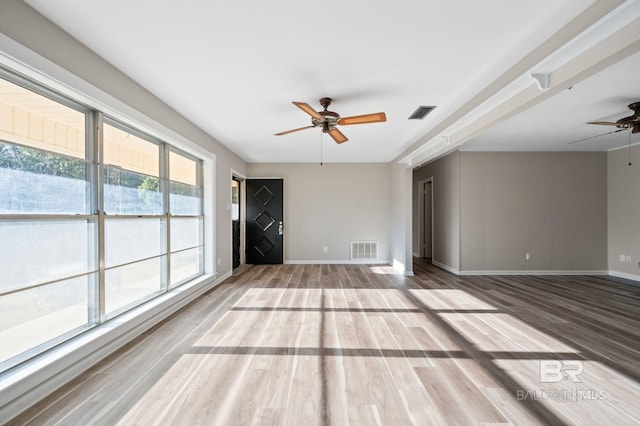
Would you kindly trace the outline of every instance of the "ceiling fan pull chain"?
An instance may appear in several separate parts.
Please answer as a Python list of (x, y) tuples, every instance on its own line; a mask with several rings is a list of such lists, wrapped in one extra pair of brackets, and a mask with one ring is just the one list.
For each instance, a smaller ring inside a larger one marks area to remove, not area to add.
[(632, 166), (631, 153), (631, 138), (632, 130), (630, 129), (628, 133), (629, 135), (628, 152), (629, 163), (627, 164), (630, 166)]
[(320, 164), (322, 167), (323, 163), (323, 154), (322, 137), (322, 133), (324, 132), (320, 132)]

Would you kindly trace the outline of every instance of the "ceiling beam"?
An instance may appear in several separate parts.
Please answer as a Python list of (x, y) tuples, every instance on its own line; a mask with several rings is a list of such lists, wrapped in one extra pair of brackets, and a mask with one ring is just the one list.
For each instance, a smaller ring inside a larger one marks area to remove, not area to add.
[[(624, 0), (609, 0), (595, 2), (558, 31), (520, 60), (459, 108), (428, 132), (417, 142), (402, 152), (394, 161), (401, 162), (414, 165), (419, 162), (418, 158), (425, 158), (425, 153), (439, 151), (428, 145), (436, 138), (460, 120), (507, 87), (523, 75), (529, 74), (532, 69), (572, 40), (584, 32), (624, 3)], [(458, 144), (454, 136), (451, 140), (451, 144)], [(450, 149), (451, 145), (445, 148)]]

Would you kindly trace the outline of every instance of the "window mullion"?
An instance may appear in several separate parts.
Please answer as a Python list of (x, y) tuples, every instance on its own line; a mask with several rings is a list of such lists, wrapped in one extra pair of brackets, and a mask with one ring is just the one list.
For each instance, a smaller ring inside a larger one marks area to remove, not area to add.
[(165, 257), (164, 279), (162, 285), (162, 290), (166, 291), (170, 289), (171, 277), (171, 243), (170, 239), (171, 231), (170, 198), (169, 167), (169, 156), (170, 150), (167, 145), (163, 143), (160, 147), (161, 151), (160, 160), (160, 189), (162, 194), (163, 206), (165, 214), (165, 240), (164, 238), (166, 256)]
[[(86, 115), (85, 162), (86, 178), (89, 183), (87, 190), (88, 212), (92, 218), (96, 217), (99, 201), (97, 187), (98, 189), (98, 171), (96, 166), (97, 162), (96, 127), (98, 120), (97, 113), (93, 111)], [(91, 274), (92, 278), (88, 280), (88, 297), (87, 301), (88, 321), (91, 324), (96, 324), (99, 320), (98, 302), (99, 298), (99, 276), (96, 282), (96, 274)], [(88, 242), (87, 255), (90, 260), (93, 269), (98, 269), (98, 247), (99, 235), (98, 226), (96, 226)]]
[(200, 159), (197, 163), (197, 179), (198, 195), (200, 202), (200, 210), (199, 212), (201, 219), (199, 222), (199, 241), (202, 248), (200, 252), (199, 259), (199, 271), (201, 274), (204, 273), (204, 209), (204, 175), (203, 164)]
[(96, 196), (96, 210), (98, 217), (98, 265), (99, 269), (98, 280), (98, 294), (97, 300), (94, 299), (97, 304), (97, 318), (99, 323), (103, 323), (106, 319), (105, 298), (106, 300), (105, 263), (105, 222), (104, 199), (104, 164), (103, 113), (96, 111), (94, 114), (94, 126), (95, 132), (94, 141), (96, 172), (95, 180), (96, 184), (95, 190)]

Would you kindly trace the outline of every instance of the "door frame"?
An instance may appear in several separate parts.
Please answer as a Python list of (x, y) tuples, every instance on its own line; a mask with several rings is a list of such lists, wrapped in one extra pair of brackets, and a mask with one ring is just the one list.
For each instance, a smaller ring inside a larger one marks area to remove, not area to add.
[[(232, 168), (231, 171), (231, 177), (229, 183), (229, 206), (228, 211), (231, 212), (232, 199), (231, 184), (234, 178), (240, 182), (240, 249), (240, 266), (245, 265), (245, 247), (246, 225), (246, 200), (245, 196), (246, 190), (245, 186), (246, 176)], [(233, 227), (231, 223), (230, 235), (231, 251), (233, 251)], [(233, 253), (231, 253), (232, 264), (233, 264)]]
[[(426, 243), (424, 235), (426, 226), (431, 226), (431, 258), (435, 259), (434, 228), (434, 178), (432, 176), (418, 181), (418, 246), (418, 256), (423, 259), (425, 252), (424, 248)], [(424, 187), (426, 183), (431, 183), (431, 224), (425, 224), (425, 198)]]
[[(286, 215), (287, 205), (286, 201), (287, 187), (286, 178), (279, 176), (251, 176), (244, 179), (277, 179), (282, 180), (282, 184), (283, 192), (282, 196), (283, 202), (282, 217), (284, 232), (282, 240), (282, 250), (283, 264), (287, 264), (286, 251), (286, 245), (288, 228)], [(246, 232), (244, 232), (244, 240), (242, 244), (243, 250), (246, 250)], [(245, 207), (246, 205), (246, 198), (244, 198), (246, 195), (246, 189), (243, 195)], [(243, 221), (243, 228), (246, 223), (246, 216)], [(246, 212), (246, 207), (244, 209)]]

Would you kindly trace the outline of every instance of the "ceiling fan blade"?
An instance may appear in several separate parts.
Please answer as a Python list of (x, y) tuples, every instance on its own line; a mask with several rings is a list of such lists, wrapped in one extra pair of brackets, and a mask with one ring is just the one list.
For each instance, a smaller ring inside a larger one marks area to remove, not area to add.
[(620, 125), (620, 123), (612, 122), (601, 121), (598, 121), (594, 122), (587, 122), (586, 124), (606, 125), (612, 125), (616, 126)]
[(336, 127), (329, 129), (328, 134), (334, 139), (336, 143), (340, 144), (347, 141), (349, 139), (341, 132)]
[[(612, 131), (601, 134), (594, 136), (575, 141), (568, 143), (570, 144), (574, 144), (582, 142), (596, 138), (607, 135), (619, 132), (626, 130), (627, 129), (618, 129)], [(591, 124), (596, 124), (594, 123), (588, 123)]]
[(321, 121), (324, 121), (324, 117), (321, 115), (316, 111), (309, 105), (307, 103), (297, 102), (292, 102), (292, 103), (314, 118)]
[(337, 122), (338, 124), (343, 125), (363, 124), (370, 123), (382, 122), (386, 121), (386, 116), (384, 112), (379, 112), (377, 113), (355, 116), (340, 118)]
[(307, 126), (299, 128), (298, 128), (274, 134), (277, 136), (284, 135), (294, 132), (298, 131), (315, 127), (316, 126)]

